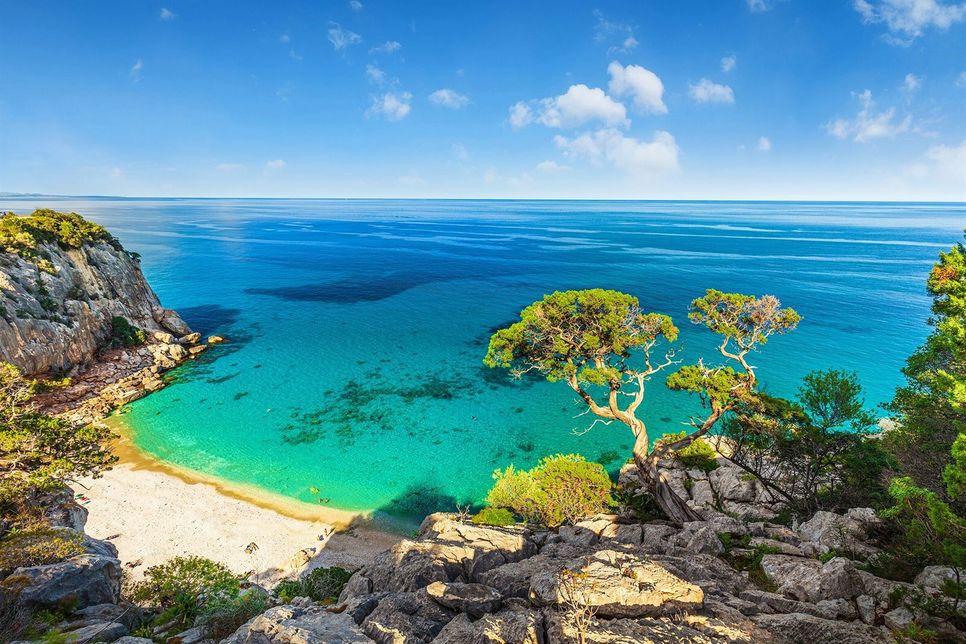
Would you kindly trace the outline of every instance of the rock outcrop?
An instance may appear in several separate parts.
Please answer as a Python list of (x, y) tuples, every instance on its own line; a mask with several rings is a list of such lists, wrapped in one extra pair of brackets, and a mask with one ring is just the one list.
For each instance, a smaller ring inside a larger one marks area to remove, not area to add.
[(0, 306), (0, 360), (14, 364), (29, 375), (80, 371), (95, 362), (99, 351), (106, 345), (112, 334), (112, 319), (119, 316), (148, 333), (161, 332), (180, 338), (192, 332), (177, 313), (163, 307), (145, 279), (138, 261), (116, 242), (100, 240), (66, 248), (54, 242), (39, 243), (36, 254), (46, 260), (41, 270), (37, 262), (14, 253), (0, 253)]
[[(0, 271), (0, 361), (14, 364), (27, 376), (70, 378), (70, 384), (37, 397), (41, 410), (83, 425), (103, 417), (113, 409), (164, 386), (161, 374), (204, 350), (198, 338), (175, 311), (164, 308), (143, 275), (136, 254), (128, 253), (107, 231), (76, 216), (42, 211), (25, 218), (4, 215), (0, 232)], [(119, 324), (131, 337), (117, 338)], [(19, 228), (10, 222), (23, 223)]]

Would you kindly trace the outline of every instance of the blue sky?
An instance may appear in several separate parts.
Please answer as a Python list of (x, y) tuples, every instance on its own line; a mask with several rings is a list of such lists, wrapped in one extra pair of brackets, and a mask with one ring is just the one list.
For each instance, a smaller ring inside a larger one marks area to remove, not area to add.
[(966, 200), (966, 4), (942, 0), (745, 0), (598, 2), (392, 2), (388, 0), (337, 0), (300, 3), (184, 0), (64, 2), (0, 2), (0, 191), (144, 196), (495, 197)]

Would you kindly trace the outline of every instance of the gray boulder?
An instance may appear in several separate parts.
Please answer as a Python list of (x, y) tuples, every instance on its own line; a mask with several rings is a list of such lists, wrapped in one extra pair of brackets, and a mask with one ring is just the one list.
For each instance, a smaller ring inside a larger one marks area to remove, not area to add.
[(347, 614), (335, 614), (327, 611), (324, 607), (313, 605), (303, 607), (291, 605), (285, 605), (272, 608), (241, 626), (234, 634), (223, 640), (222, 644), (270, 644), (274, 643), (295, 644), (337, 643), (346, 644), (371, 644), (372, 640), (364, 634), (355, 622)]
[(502, 603), (502, 598), (499, 592), (485, 585), (474, 583), (467, 584), (461, 583), (453, 583), (435, 582), (425, 587), (428, 596), (443, 607), (465, 613), (475, 620), (486, 614), (494, 612), (499, 609)]
[(752, 618), (757, 625), (771, 635), (761, 640), (784, 644), (815, 644), (828, 642), (838, 644), (879, 644), (884, 641), (888, 641), (880, 630), (859, 622), (848, 622), (834, 621), (799, 613), (789, 614), (759, 615)]
[(393, 593), (382, 599), (373, 611), (363, 622), (361, 626), (364, 633), (379, 644), (413, 644), (432, 641), (458, 613), (441, 606), (431, 599), (424, 590), (417, 593)]
[(836, 599), (851, 599), (861, 593), (863, 589), (852, 563), (847, 559), (839, 557), (824, 564), (817, 560), (785, 555), (765, 555), (762, 559), (761, 565), (764, 572), (778, 587), (778, 592), (788, 597), (801, 601), (816, 603), (823, 600)]
[(633, 553), (610, 550), (601, 550), (568, 565), (566, 570), (555, 572), (541, 572), (532, 576), (529, 595), (532, 603), (538, 606), (568, 606), (574, 603), (595, 607), (600, 617), (636, 617), (665, 614), (678, 611), (699, 609), (703, 605), (704, 593), (699, 587), (676, 576), (658, 563), (643, 559)]
[(545, 640), (542, 615), (538, 612), (530, 609), (527, 603), (522, 600), (514, 599), (507, 602), (501, 611), (486, 615), (474, 621), (465, 614), (461, 614), (448, 623), (434, 640), (432, 644), (544, 644)]
[(127, 635), (129, 631), (127, 626), (119, 622), (107, 622), (105, 623), (96, 623), (64, 634), (64, 640), (69, 644), (82, 644), (98, 642), (113, 642), (118, 639)]
[(16, 569), (3, 583), (7, 588), (19, 588), (18, 604), (31, 611), (49, 608), (54, 608), (70, 604), (81, 608), (106, 603), (116, 603), (119, 598), (122, 571), (119, 561), (112, 557), (86, 554), (57, 563)]

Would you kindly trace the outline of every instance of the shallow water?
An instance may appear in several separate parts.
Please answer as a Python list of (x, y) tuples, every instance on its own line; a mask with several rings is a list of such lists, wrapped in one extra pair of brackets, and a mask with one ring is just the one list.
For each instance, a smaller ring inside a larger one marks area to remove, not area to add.
[[(624, 426), (591, 424), (565, 385), (513, 380), (481, 364), (490, 332), (514, 320), (522, 307), (552, 290), (597, 287), (620, 289), (638, 296), (645, 308), (671, 315), (682, 328), (679, 358), (714, 357), (710, 335), (686, 323), (687, 304), (707, 288), (776, 295), (805, 317), (794, 334), (774, 338), (756, 358), (761, 380), (771, 393), (792, 395), (802, 374), (834, 366), (859, 372), (871, 407), (890, 399), (904, 359), (926, 336), (929, 301), (923, 283), (938, 252), (961, 238), (966, 216), (964, 205), (628, 202), (246, 200), (5, 200), (0, 208), (24, 212), (41, 205), (74, 210), (109, 227), (129, 249), (142, 253), (144, 271), (165, 305), (179, 310), (193, 328), (231, 339), (175, 372), (175, 384), (132, 405), (126, 418), (141, 449), (176, 464), (307, 501), (348, 509), (379, 509), (410, 517), (482, 498), (494, 469), (511, 463), (526, 468), (548, 453), (577, 451), (615, 471), (628, 456), (632, 438)], [(678, 430), (698, 403), (686, 394), (667, 392), (659, 378), (649, 386), (645, 414), (652, 436)]]

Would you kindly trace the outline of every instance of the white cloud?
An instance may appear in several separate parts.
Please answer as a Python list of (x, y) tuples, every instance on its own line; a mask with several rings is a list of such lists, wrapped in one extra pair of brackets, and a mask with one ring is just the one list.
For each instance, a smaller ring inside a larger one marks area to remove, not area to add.
[(895, 108), (890, 108), (881, 112), (875, 113), (875, 104), (869, 89), (855, 95), (860, 102), (861, 107), (855, 118), (851, 120), (839, 118), (829, 122), (825, 126), (826, 131), (833, 136), (840, 139), (852, 137), (855, 142), (866, 142), (879, 138), (892, 138), (899, 134), (909, 131), (911, 126), (911, 117), (907, 116), (899, 122), (894, 122), (896, 112)]
[(758, 141), (757, 147), (759, 151), (764, 152), (768, 152), (772, 149), (772, 145), (770, 139), (764, 136), (761, 136)]
[(532, 110), (526, 103), (521, 101), (513, 105), (509, 109), (509, 121), (512, 128), (519, 129), (533, 122), (534, 118)]
[(429, 100), (433, 103), (445, 107), (456, 110), (466, 107), (469, 103), (468, 97), (451, 89), (445, 88), (434, 91), (429, 96)]
[(510, 107), (510, 122), (512, 127), (519, 128), (533, 122), (538, 122), (548, 127), (558, 128), (575, 127), (587, 122), (597, 120), (607, 125), (626, 127), (629, 123), (624, 105), (608, 96), (604, 91), (598, 88), (590, 88), (583, 84), (578, 84), (570, 87), (567, 92), (559, 96), (532, 101), (528, 104), (521, 101)]
[(651, 142), (628, 136), (616, 128), (604, 128), (591, 132), (586, 132), (574, 138), (568, 138), (558, 134), (554, 139), (556, 144), (569, 158), (584, 158), (595, 164), (607, 163), (624, 172), (637, 176), (642, 176), (673, 171), (678, 168), (679, 149), (674, 138), (670, 133), (663, 131), (656, 132)]
[(622, 66), (618, 61), (614, 61), (607, 67), (611, 78), (608, 88), (615, 96), (631, 95), (634, 105), (641, 111), (647, 113), (666, 114), (668, 110), (663, 101), (664, 86), (660, 78), (653, 72), (637, 65)]
[(386, 78), (386, 73), (374, 64), (366, 64), (366, 75), (370, 82), (379, 85), (385, 84)]
[(366, 115), (370, 117), (381, 117), (391, 121), (399, 121), (406, 117), (411, 111), (411, 106), (412, 94), (408, 92), (388, 92), (382, 95), (374, 97), (371, 107), (367, 110)]
[(265, 171), (278, 171), (286, 167), (286, 162), (281, 159), (274, 159), (266, 162), (265, 167)]
[(351, 31), (344, 29), (337, 23), (329, 23), (328, 35), (328, 39), (336, 51), (340, 51), (357, 44), (362, 41), (361, 36)]
[(397, 41), (387, 41), (381, 45), (372, 47), (369, 51), (370, 54), (392, 54), (401, 49), (402, 45)]
[(746, 3), (750, 11), (755, 12), (762, 12), (767, 11), (770, 7), (770, 3), (766, 0), (746, 0)]
[(966, 87), (966, 71), (962, 71), (958, 76), (955, 82), (957, 87)]
[(959, 182), (961, 186), (966, 186), (966, 138), (957, 146), (937, 145), (930, 148), (926, 153), (926, 157), (931, 163), (936, 172), (943, 177)]
[(903, 90), (909, 93), (914, 93), (921, 87), (922, 81), (922, 77), (918, 77), (911, 73), (909, 73), (904, 77)]
[(735, 55), (731, 55), (721, 58), (721, 70), (726, 73), (733, 71), (736, 67), (737, 59)]
[(883, 23), (890, 32), (886, 39), (893, 44), (907, 45), (920, 36), (930, 27), (944, 30), (956, 23), (966, 19), (966, 3), (946, 4), (941, 0), (854, 0), (853, 5), (866, 24)]
[(634, 34), (634, 27), (627, 23), (608, 20), (601, 10), (594, 10), (593, 14), (597, 21), (594, 27), (594, 40), (600, 43), (613, 43), (607, 50), (608, 56), (617, 53), (628, 53), (640, 45)]
[(290, 49), (289, 52), (289, 57), (294, 60), (298, 61), (302, 61), (303, 60), (303, 56), (294, 49)]
[(132, 66), (130, 70), (130, 75), (135, 82), (139, 81), (141, 77), (141, 73), (143, 69), (143, 63), (142, 59), (138, 59)]
[(403, 185), (412, 186), (421, 185), (425, 183), (425, 182), (416, 170), (411, 168), (406, 174), (397, 178), (398, 182)]
[(717, 84), (706, 78), (702, 78), (698, 83), (689, 85), (689, 96), (695, 101), (699, 103), (718, 103), (731, 104), (735, 102), (734, 93), (731, 87), (726, 85)]
[(545, 160), (535, 165), (535, 170), (542, 173), (551, 174), (562, 172), (570, 169), (570, 167), (565, 165), (560, 164), (553, 160)]
[(469, 159), (469, 153), (465, 145), (458, 143), (454, 143), (451, 147), (452, 152), (454, 157), (459, 161), (464, 162)]
[(169, 21), (173, 20), (178, 16), (173, 12), (166, 8), (161, 8), (159, 15), (159, 19), (163, 21)]
[(291, 42), (291, 37), (287, 34), (282, 34), (279, 38), (279, 42), (284, 43), (282, 44), (287, 44)]
[(364, 7), (363, 3), (359, 0), (349, 0), (349, 7), (354, 11), (358, 12), (362, 11)]
[(216, 170), (220, 172), (233, 172), (238, 170), (244, 167), (240, 164), (236, 163), (220, 163), (215, 166)]

